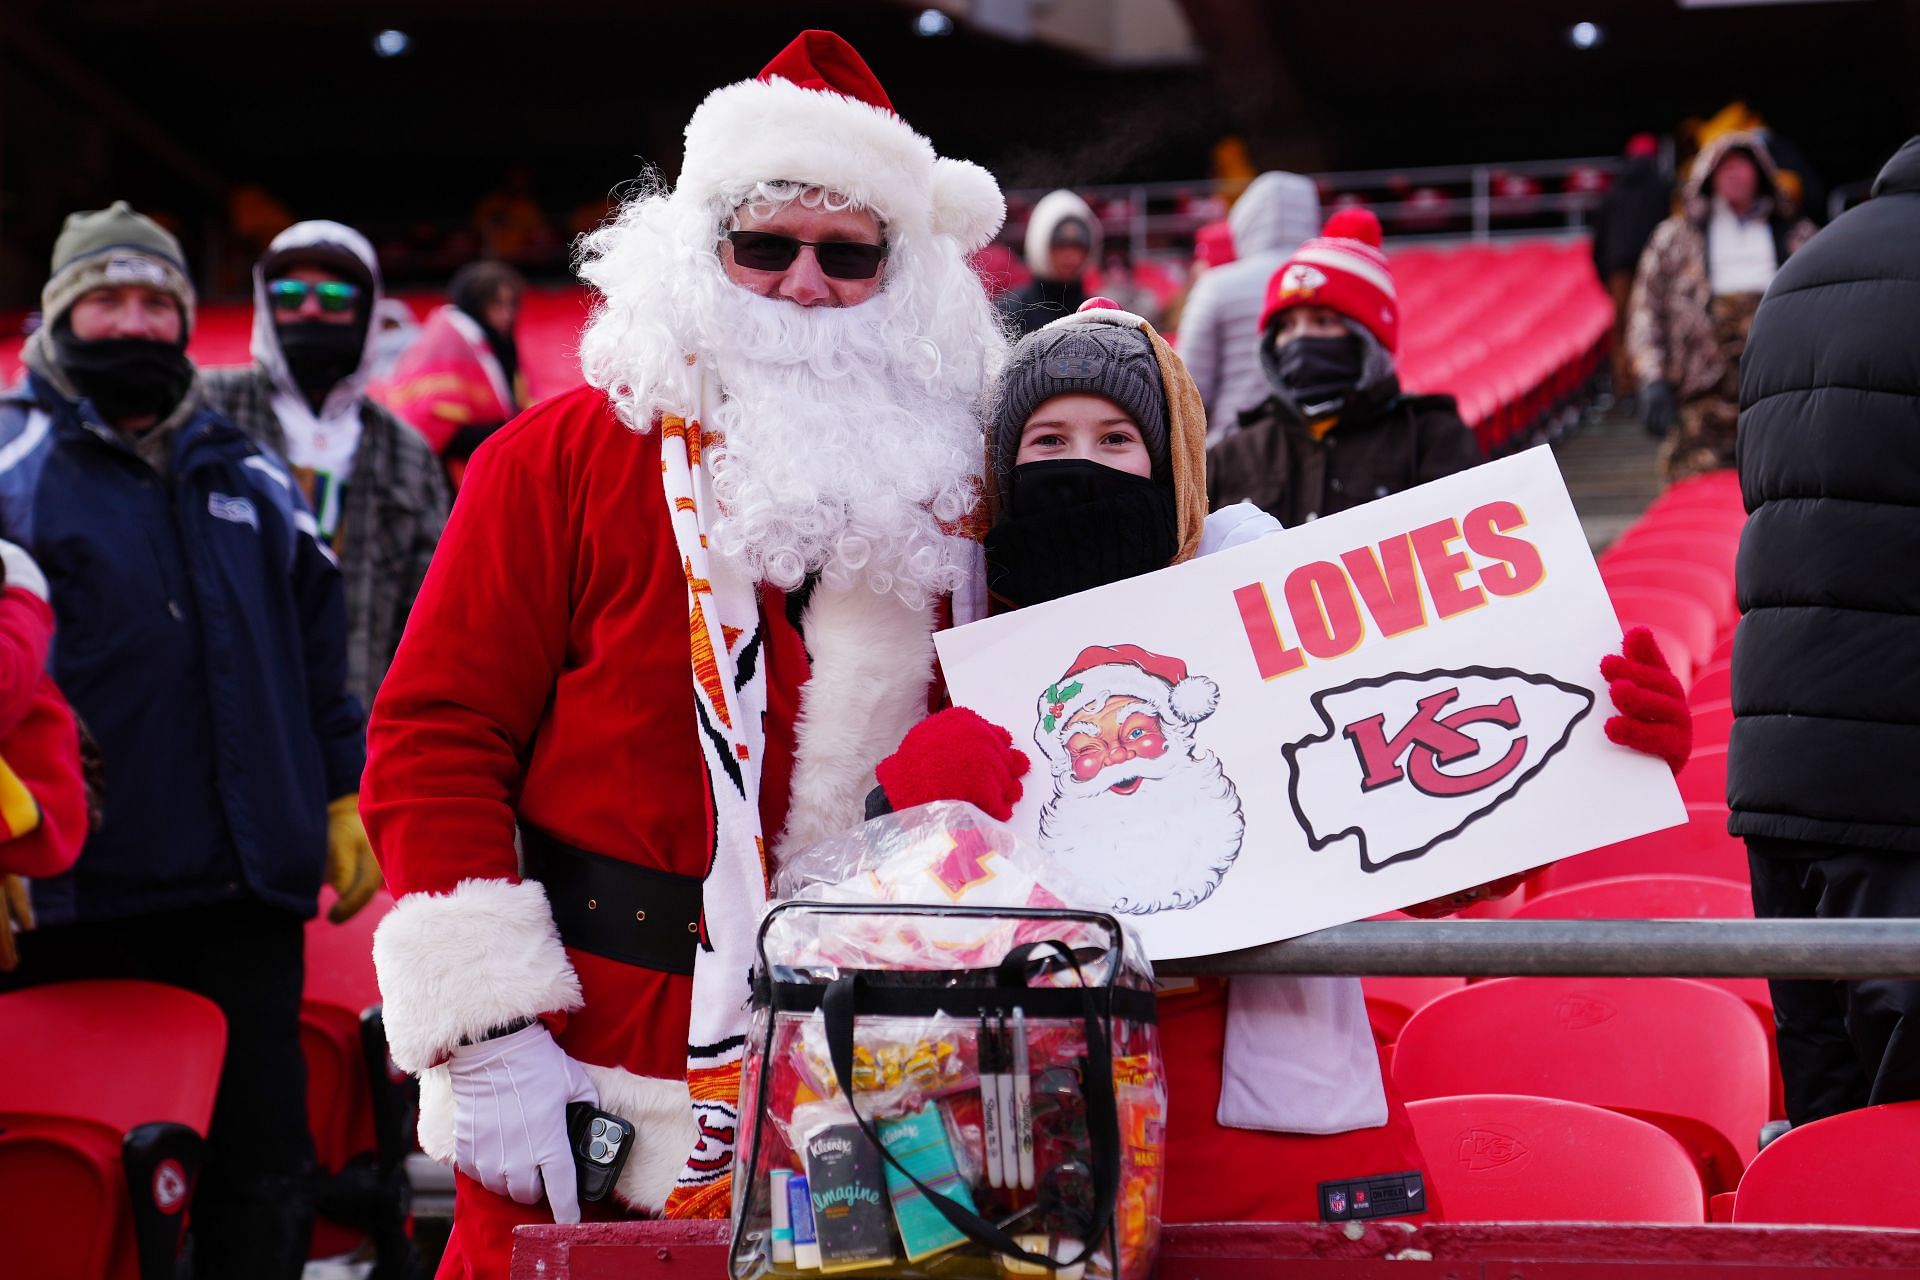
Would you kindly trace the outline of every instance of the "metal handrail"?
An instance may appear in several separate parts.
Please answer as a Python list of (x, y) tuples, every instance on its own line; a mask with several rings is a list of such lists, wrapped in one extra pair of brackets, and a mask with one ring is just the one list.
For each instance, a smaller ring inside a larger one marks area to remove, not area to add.
[[(1369, 200), (1390, 231), (1399, 219), (1471, 219), (1470, 239), (1483, 242), (1494, 235), (1493, 220), (1506, 215), (1564, 214), (1568, 228), (1580, 228), (1602, 197), (1597, 193), (1544, 192), (1523, 196), (1497, 196), (1492, 193), (1492, 177), (1496, 172), (1525, 176), (1557, 176), (1588, 167), (1615, 174), (1623, 165), (1619, 157), (1587, 157), (1570, 159), (1333, 172), (1308, 175), (1327, 189), (1341, 191), (1377, 190), (1402, 180), (1410, 186), (1465, 186), (1469, 193), (1413, 208), (1399, 201)], [(1148, 212), (1154, 201), (1223, 195), (1229, 184), (1212, 178), (1182, 182), (1076, 185), (1071, 188), (1098, 209), (1103, 202), (1118, 199), (1128, 202), (1123, 234), (1136, 261), (1146, 258), (1150, 234), (1158, 232), (1191, 233), (1208, 218), (1189, 212)], [(1009, 189), (1009, 201), (1035, 203), (1050, 188)], [(1003, 231), (1003, 239), (1017, 246), (1024, 222), (1016, 219)]]
[(1279, 942), (1218, 955), (1157, 962), (1154, 969), (1160, 976), (1224, 976), (1247, 974), (1398, 976), (1764, 977), (1782, 979), (1920, 978), (1920, 919), (1638, 920), (1410, 920), (1354, 922)]

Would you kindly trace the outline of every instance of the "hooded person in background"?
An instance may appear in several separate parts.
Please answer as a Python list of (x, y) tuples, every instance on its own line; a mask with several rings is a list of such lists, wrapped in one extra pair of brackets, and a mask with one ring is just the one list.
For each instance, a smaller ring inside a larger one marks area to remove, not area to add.
[(1661, 451), (1661, 466), (1669, 481), (1735, 465), (1735, 438), (1739, 406), (1740, 361), (1755, 311), (1775, 273), (1816, 231), (1811, 221), (1781, 214), (1776, 197), (1778, 183), (1771, 155), (1757, 133), (1733, 132), (1714, 138), (1695, 158), (1681, 211), (1659, 224), (1640, 259), (1631, 301), (1626, 338), (1635, 377), (1640, 386), (1640, 412), (1648, 432), (1668, 438)]
[(1178, 347), (1208, 411), (1208, 443), (1213, 444), (1239, 430), (1241, 413), (1259, 408), (1271, 394), (1260, 364), (1259, 322), (1269, 281), (1290, 254), (1316, 233), (1322, 223), (1318, 189), (1310, 177), (1273, 170), (1257, 177), (1234, 205), (1227, 219), (1237, 259), (1207, 271), (1193, 286), (1182, 311)]
[(1351, 208), (1329, 218), (1323, 237), (1302, 244), (1272, 278), (1257, 329), (1259, 359), (1272, 395), (1260, 411), (1242, 417), (1242, 430), (1211, 446), (1208, 458), (1208, 493), (1215, 505), (1248, 499), (1290, 527), (1472, 467), (1484, 459), (1479, 444), (1449, 395), (1404, 396), (1395, 368), (1399, 312), (1377, 218), (1369, 211)]
[(349, 686), (366, 707), (388, 667), (446, 518), (449, 501), (441, 471), (425, 438), (367, 395), (383, 288), (374, 249), (358, 232), (339, 223), (309, 220), (277, 235), (254, 269), (253, 365), (205, 375), (208, 402), (232, 423), (288, 460), (315, 514), (320, 534), (340, 561), (347, 603)]
[(517, 271), (501, 262), (472, 263), (458, 270), (449, 285), (450, 304), (437, 309), (393, 368), (392, 374), (371, 393), (419, 431), (444, 463), (455, 490), (476, 447), (528, 403), (514, 332), (526, 284)]
[(1024, 246), (1025, 260), (1033, 278), (1021, 289), (1002, 295), (997, 304), (1013, 322), (1019, 335), (1030, 333), (1054, 320), (1076, 313), (1088, 298), (1083, 279), (1089, 266), (1099, 260), (1102, 238), (1101, 224), (1091, 208), (1077, 194), (1065, 189), (1051, 192), (1037, 203), (1027, 225)]
[(324, 878), (340, 892), (329, 918), (343, 921), (377, 890), (380, 875), (356, 810), (364, 753), (362, 710), (347, 688), (346, 613), (339, 571), (288, 467), (207, 406), (186, 351), (196, 299), (177, 240), (123, 203), (69, 218), (56, 242), (41, 306), (47, 321), (22, 351), (29, 377), (0, 401), (0, 537), (25, 549), (44, 571), (58, 630), (50, 672), (98, 743), (107, 778), (103, 816), (71, 870), (32, 882), (38, 928), (8, 986), (97, 978), (139, 979), (176, 985), (210, 998), (226, 1017), (227, 1041), (208, 1139), (209, 1157), (191, 1203), (199, 1276), (289, 1279), (301, 1275), (311, 1230), (313, 1145), (306, 1123), (306, 1069), (299, 1042), (305, 931)]

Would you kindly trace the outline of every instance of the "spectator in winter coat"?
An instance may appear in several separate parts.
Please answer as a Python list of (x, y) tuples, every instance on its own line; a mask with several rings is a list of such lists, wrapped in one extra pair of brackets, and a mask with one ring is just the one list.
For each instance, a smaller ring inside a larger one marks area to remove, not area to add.
[(1236, 260), (1210, 269), (1193, 285), (1181, 315), (1178, 346), (1208, 411), (1208, 443), (1213, 444), (1237, 431), (1241, 413), (1259, 408), (1271, 394), (1261, 367), (1259, 320), (1268, 284), (1274, 273), (1301, 244), (1315, 235), (1322, 222), (1318, 192), (1312, 178), (1274, 170), (1257, 177), (1231, 209), (1228, 219)]
[(374, 323), (383, 300), (379, 268), (372, 246), (357, 232), (336, 222), (299, 222), (277, 236), (254, 269), (253, 365), (209, 372), (205, 379), (209, 404), (240, 429), (289, 461), (317, 520), (320, 535), (340, 562), (347, 604), (349, 688), (368, 707), (393, 654), (446, 518), (448, 499), (442, 470), (423, 436), (366, 395), (376, 338)]
[(1208, 459), (1209, 495), (1215, 506), (1248, 499), (1290, 527), (1477, 465), (1483, 453), (1449, 395), (1402, 395), (1394, 363), (1399, 313), (1376, 217), (1358, 208), (1334, 214), (1322, 238), (1306, 242), (1272, 278), (1259, 324), (1259, 356), (1271, 394), (1265, 406), (1242, 417), (1242, 430), (1211, 446)]
[(1764, 143), (1753, 133), (1728, 133), (1710, 143), (1696, 156), (1681, 212), (1659, 224), (1641, 257), (1631, 300), (1627, 339), (1634, 375), (1641, 388), (1641, 414), (1648, 431), (1668, 438), (1660, 457), (1669, 480), (1734, 465), (1734, 442), (1739, 403), (1739, 368), (1753, 314), (1776, 271), (1814, 232), (1813, 223), (1776, 214), (1774, 165)]
[(0, 541), (0, 719), (0, 974), (13, 971), (19, 962), (15, 931), (34, 927), (30, 899), (23, 877), (55, 876), (71, 867), (88, 832), (88, 801), (76, 721), (45, 668), (55, 626), (44, 575), (22, 548)]
[(515, 329), (526, 284), (517, 271), (501, 262), (474, 262), (456, 272), (449, 286), (450, 304), (437, 309), (394, 366), (392, 375), (369, 392), (420, 432), (443, 461), (451, 487), (456, 491), (474, 450), (530, 401), (520, 369)]
[[(1920, 636), (1919, 462), (1914, 453), (1920, 410), (1920, 141), (1916, 136), (1884, 166), (1868, 202), (1842, 215), (1779, 271), (1757, 312), (1742, 364), (1738, 464), (1748, 512), (1736, 575), (1742, 619), (1734, 655), (1728, 787), (1729, 830), (1747, 840), (1757, 917), (1920, 917), (1920, 799), (1911, 768), (1920, 739), (1920, 699), (1910, 671)], [(1788, 1118), (1796, 1125), (1868, 1105), (1920, 1099), (1920, 981), (1871, 980), (1854, 982), (1778, 981), (1771, 983)]]
[(70, 217), (58, 238), (41, 304), (45, 322), (25, 346), (26, 382), (0, 402), (0, 537), (24, 546), (45, 570), (58, 629), (51, 674), (98, 741), (108, 778), (103, 819), (71, 871), (33, 883), (39, 929), (11, 985), (93, 977), (140, 978), (177, 984), (212, 998), (227, 1017), (227, 1051), (212, 1121), (209, 1159), (192, 1206), (202, 1276), (298, 1277), (310, 1234), (312, 1143), (305, 1124), (305, 1069), (298, 1040), (304, 929), (324, 876), (342, 892), (335, 919), (365, 902), (379, 881), (356, 805), (363, 758), (362, 712), (347, 687), (345, 611), (339, 573), (287, 468), (206, 406), (186, 351), (195, 299), (177, 240), (123, 204)]
[(1633, 282), (1640, 257), (1656, 227), (1667, 218), (1671, 210), (1672, 182), (1660, 165), (1658, 140), (1644, 132), (1631, 138), (1626, 149), (1626, 164), (1596, 209), (1592, 226), (1592, 253), (1597, 275), (1613, 300), (1615, 315), (1612, 354), (1614, 395), (1624, 398), (1636, 390), (1626, 338)]
[(1075, 313), (1088, 297), (1083, 282), (1088, 265), (1099, 260), (1102, 238), (1101, 223), (1086, 202), (1069, 190), (1056, 190), (1037, 202), (1026, 228), (1024, 253), (1032, 278), (1023, 288), (1002, 295), (997, 301), (1002, 313), (1012, 321), (1020, 335), (1027, 334), (1058, 318)]
[[(1279, 523), (1244, 503), (1205, 513), (1204, 408), (1181, 360), (1139, 317), (1101, 307), (1096, 298), (1085, 311), (1047, 326), (1017, 344), (1003, 372), (992, 421), (986, 473), (990, 528), (985, 544), (989, 592), (996, 612), (1044, 602), (1250, 542), (1279, 530)], [(1357, 978), (1258, 976), (1208, 980), (1161, 992), (1160, 1017), (1168, 1087), (1164, 1219), (1171, 1222), (1316, 1220), (1323, 1216), (1317, 1182), (1369, 1174), (1407, 1174), (1432, 1214), (1439, 1208), (1404, 1106), (1383, 1073)], [(1005, 821), (1030, 765), (1008, 732), (963, 707), (936, 714), (908, 733), (899, 751), (878, 766), (870, 813), (941, 800), (964, 800)], [(1664, 742), (1684, 760), (1685, 705), (1654, 649), (1659, 671), (1629, 671), (1630, 683), (1665, 681), (1658, 714), (1629, 697), (1645, 719), (1615, 741)], [(1452, 912), (1515, 879), (1424, 906), (1427, 915)]]

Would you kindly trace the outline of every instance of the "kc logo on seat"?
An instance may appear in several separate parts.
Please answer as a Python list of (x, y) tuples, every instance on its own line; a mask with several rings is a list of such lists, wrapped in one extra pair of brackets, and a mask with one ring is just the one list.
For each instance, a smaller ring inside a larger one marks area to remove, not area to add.
[(1566, 746), (1574, 726), (1590, 712), (1596, 697), (1591, 690), (1544, 675), (1507, 669), (1473, 667), (1457, 670), (1399, 673), (1356, 681), (1312, 696), (1321, 729), (1282, 748), (1290, 770), (1289, 794), (1294, 812), (1315, 852), (1354, 836), (1362, 869), (1369, 872), (1422, 856), (1511, 798)]

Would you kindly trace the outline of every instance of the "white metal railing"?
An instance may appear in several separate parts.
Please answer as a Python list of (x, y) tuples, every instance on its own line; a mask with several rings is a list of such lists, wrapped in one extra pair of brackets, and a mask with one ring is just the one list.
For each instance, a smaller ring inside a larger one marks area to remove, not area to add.
[[(1623, 167), (1618, 157), (1589, 157), (1558, 160), (1331, 172), (1308, 175), (1318, 183), (1329, 211), (1345, 196), (1359, 197), (1381, 220), (1385, 233), (1398, 239), (1429, 238), (1488, 240), (1500, 235), (1583, 228), (1605, 194), (1599, 190), (1567, 191), (1564, 182), (1579, 170), (1594, 170), (1612, 177)], [(1108, 238), (1125, 240), (1135, 260), (1186, 253), (1198, 228), (1226, 215), (1225, 182), (1203, 179), (1183, 182), (1088, 185), (1071, 187), (1092, 206)], [(1001, 234), (1002, 241), (1018, 247), (1024, 235), (1026, 212), (1049, 188), (1009, 189), (1009, 204), (1021, 211)], [(1496, 194), (1496, 178), (1506, 175), (1543, 180), (1541, 191), (1523, 194)]]

